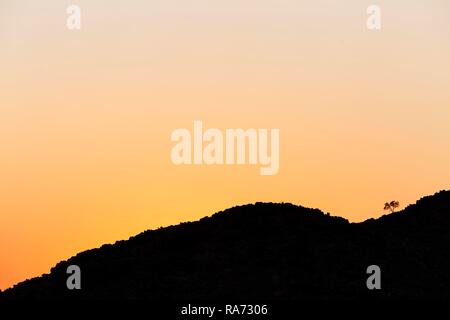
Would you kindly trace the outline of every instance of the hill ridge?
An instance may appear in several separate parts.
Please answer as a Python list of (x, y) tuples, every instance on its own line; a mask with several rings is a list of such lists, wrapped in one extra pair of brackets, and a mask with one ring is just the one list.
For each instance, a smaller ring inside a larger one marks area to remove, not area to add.
[[(374, 219), (353, 223), (341, 217), (328, 215), (320, 210), (287, 203), (258, 202), (229, 208), (192, 222), (183, 222), (179, 224), (152, 230), (146, 230), (128, 239), (81, 252), (67, 260), (61, 261), (46, 274), (20, 283), (0, 294), (0, 298), (23, 298), (28, 297), (44, 299), (88, 298), (143, 298), (150, 299), (173, 298), (214, 298), (227, 297), (279, 299), (296, 298), (357, 298), (376, 295), (381, 298), (433, 296), (450, 297), (450, 278), (446, 273), (450, 266), (450, 191), (443, 191), (424, 197), (400, 211)], [(369, 292), (365, 286), (365, 268), (369, 265), (378, 263), (382, 267), (384, 280), (391, 285), (380, 292)], [(83, 273), (83, 289), (70, 291), (65, 287), (66, 269), (69, 264), (79, 265)], [(442, 291), (443, 284), (449, 284), (446, 290)], [(426, 270), (433, 270), (433, 275), (427, 274)]]

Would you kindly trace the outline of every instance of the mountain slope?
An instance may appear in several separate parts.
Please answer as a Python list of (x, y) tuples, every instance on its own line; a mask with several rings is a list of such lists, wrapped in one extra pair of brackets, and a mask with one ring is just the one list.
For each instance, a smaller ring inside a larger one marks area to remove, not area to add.
[[(325, 215), (319, 210), (284, 204), (261, 203), (232, 208), (195, 222), (144, 232), (128, 240), (81, 253), (53, 268), (50, 274), (24, 282), (0, 294), (0, 299), (16, 299), (25, 298), (54, 299), (77, 298), (84, 299), (117, 298), (174, 299), (336, 299), (363, 299), (367, 297), (384, 299), (401, 298), (450, 298), (450, 195), (450, 191), (444, 191), (424, 198), (400, 212), (355, 224), (342, 218)], [(66, 289), (66, 268), (73, 263), (82, 269), (82, 290), (70, 290)], [(382, 274), (382, 290), (368, 290), (366, 286), (366, 267), (374, 264), (380, 266)]]

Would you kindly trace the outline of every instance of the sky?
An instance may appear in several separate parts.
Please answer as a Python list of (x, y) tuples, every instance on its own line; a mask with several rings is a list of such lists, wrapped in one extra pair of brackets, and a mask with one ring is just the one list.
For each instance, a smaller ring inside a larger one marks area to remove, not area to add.
[[(422, 197), (450, 187), (450, 3), (446, 0), (349, 0), (345, 1), (319, 0), (176, 0), (122, 1), (0, 0), (0, 289), (49, 271), (51, 267), (81, 251), (130, 237), (145, 230), (195, 220), (232, 206), (260, 201), (287, 202), (320, 209), (356, 222), (382, 216), (385, 201), (398, 200), (402, 208)], [(176, 166), (171, 161), (171, 133), (178, 128), (192, 129), (194, 120), (202, 120), (205, 128), (276, 128), (280, 130), (280, 159), (278, 175), (261, 176), (257, 165)], [(381, 30), (366, 29), (367, 7), (372, 4), (381, 6)], [(71, 3), (81, 7), (81, 30), (68, 30), (66, 9)]]

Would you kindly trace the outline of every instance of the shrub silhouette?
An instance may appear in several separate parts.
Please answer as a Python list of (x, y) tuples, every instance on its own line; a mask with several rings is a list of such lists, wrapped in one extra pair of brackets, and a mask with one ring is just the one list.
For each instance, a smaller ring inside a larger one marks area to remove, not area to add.
[(394, 200), (395, 201), (387, 202), (386, 202), (384, 206), (384, 210), (390, 210), (392, 214), (394, 211), (395, 213), (395, 209), (399, 207), (399, 202)]

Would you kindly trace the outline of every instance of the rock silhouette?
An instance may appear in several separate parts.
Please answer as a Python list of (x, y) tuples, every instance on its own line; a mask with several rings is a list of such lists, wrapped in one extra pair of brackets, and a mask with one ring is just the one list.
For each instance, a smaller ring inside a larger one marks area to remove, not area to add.
[[(23, 282), (1, 293), (0, 299), (169, 299), (173, 300), (202, 299), (263, 299), (267, 300), (324, 299), (422, 299), (450, 299), (450, 191), (442, 191), (434, 195), (423, 198), (404, 210), (360, 223), (350, 223), (343, 218), (331, 216), (320, 211), (290, 204), (259, 203), (231, 208), (197, 221), (144, 232), (128, 240), (86, 251), (56, 265), (49, 274)], [(67, 267), (74, 264), (82, 269), (82, 290), (68, 290), (66, 286)], [(366, 286), (368, 265), (378, 265), (381, 269), (382, 290), (368, 290)]]

